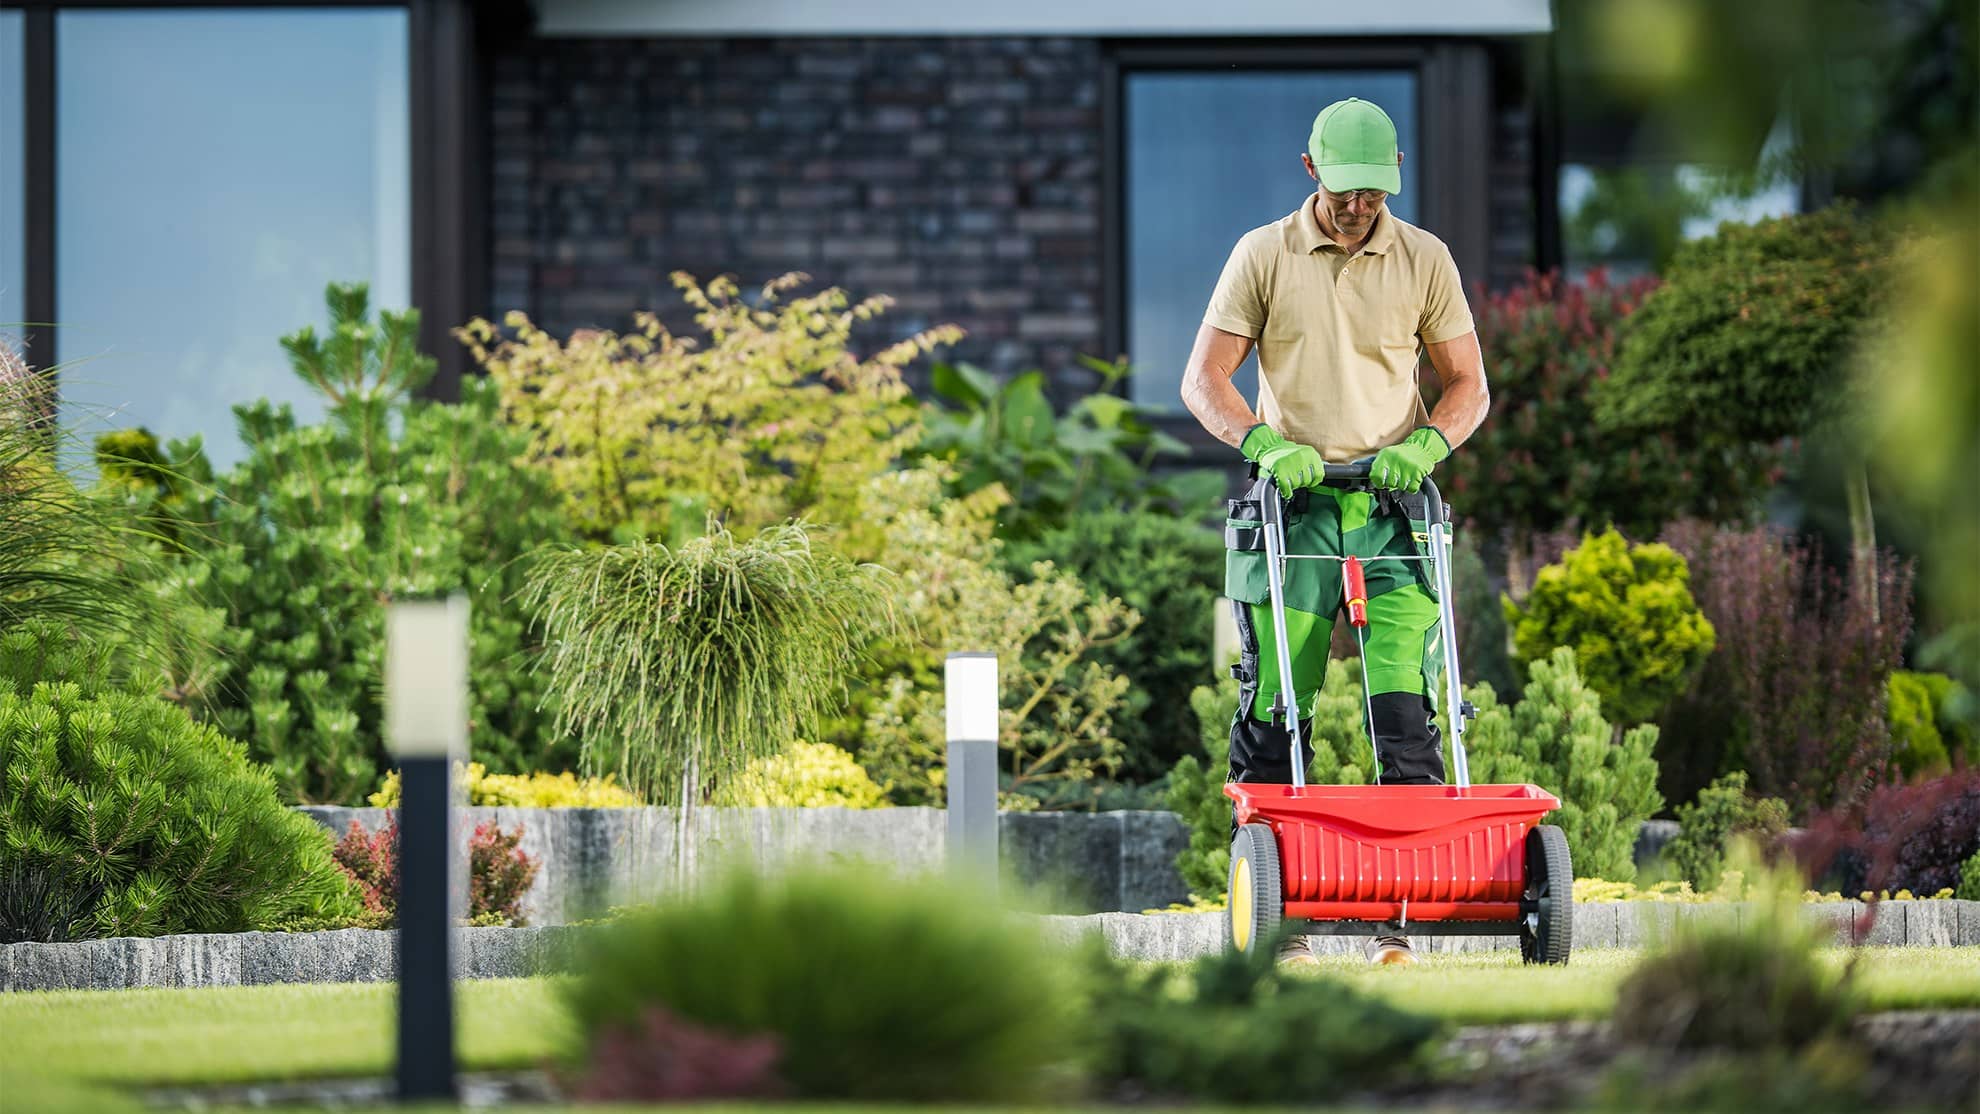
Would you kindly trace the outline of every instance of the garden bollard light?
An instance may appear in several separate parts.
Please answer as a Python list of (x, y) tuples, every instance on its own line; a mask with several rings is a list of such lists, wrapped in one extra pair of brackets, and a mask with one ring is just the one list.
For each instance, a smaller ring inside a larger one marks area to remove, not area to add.
[(451, 833), (451, 769), (465, 749), (467, 713), (468, 602), (457, 593), (445, 600), (393, 603), (387, 610), (385, 710), (387, 739), (402, 771), (399, 840), (397, 1093), (401, 1101), (456, 1100), (452, 972), (455, 869)]
[(945, 664), (945, 686), (947, 753), (947, 851), (951, 872), (994, 890), (998, 859), (997, 764), (999, 725), (998, 659), (994, 653), (970, 652), (949, 654)]

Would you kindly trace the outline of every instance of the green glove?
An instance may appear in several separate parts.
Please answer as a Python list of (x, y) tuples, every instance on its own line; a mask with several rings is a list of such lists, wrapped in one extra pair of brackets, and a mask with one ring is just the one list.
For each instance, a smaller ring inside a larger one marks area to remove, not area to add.
[(1262, 422), (1251, 429), (1241, 443), (1240, 451), (1248, 459), (1257, 463), (1261, 471), (1275, 479), (1283, 497), (1289, 498), (1294, 491), (1317, 483), (1323, 476), (1324, 460), (1314, 448), (1288, 440)]
[(1401, 442), (1380, 450), (1372, 462), (1370, 479), (1377, 488), (1414, 492), (1435, 466), (1450, 455), (1450, 446), (1439, 430), (1431, 426), (1423, 426), (1416, 429)]

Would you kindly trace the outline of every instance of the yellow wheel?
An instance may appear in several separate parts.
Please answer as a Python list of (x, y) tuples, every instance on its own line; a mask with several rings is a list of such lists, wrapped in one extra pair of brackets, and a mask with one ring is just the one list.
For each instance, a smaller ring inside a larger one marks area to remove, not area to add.
[(1266, 824), (1247, 824), (1240, 828), (1232, 845), (1227, 907), (1227, 924), (1231, 946), (1242, 953), (1270, 943), (1277, 933), (1282, 917), (1282, 895), (1279, 858), (1275, 836)]

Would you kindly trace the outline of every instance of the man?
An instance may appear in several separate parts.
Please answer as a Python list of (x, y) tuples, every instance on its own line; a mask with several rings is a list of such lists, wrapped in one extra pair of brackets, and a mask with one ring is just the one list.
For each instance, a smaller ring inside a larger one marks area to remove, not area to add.
[[(1182, 381), (1182, 400), (1207, 430), (1255, 464), (1260, 477), (1250, 499), (1301, 494), (1287, 525), (1288, 552), (1373, 556), (1419, 553), (1409, 518), (1423, 515), (1417, 485), (1479, 426), (1489, 404), (1481, 352), (1454, 261), (1443, 241), (1389, 213), (1386, 199), (1401, 192), (1400, 153), (1391, 119), (1374, 103), (1352, 98), (1326, 106), (1316, 117), (1301, 164), (1319, 187), (1295, 213), (1245, 234), (1229, 257), (1209, 304)], [(1437, 605), (1422, 562), (1377, 561), (1366, 564), (1368, 627), (1364, 657), (1381, 780), (1384, 784), (1441, 784), (1444, 768), (1434, 702), (1442, 661)], [(1290, 783), (1290, 731), (1269, 721), (1280, 678), (1258, 531), (1238, 529), (1227, 560), (1226, 581), (1241, 638), (1241, 694), (1230, 736), (1230, 780)], [(1291, 561), (1284, 581), (1287, 635), (1298, 709), (1307, 712), (1323, 680), (1333, 620), (1342, 603), (1340, 564), (1333, 561)], [(1319, 487), (1323, 462), (1345, 463), (1372, 455), (1372, 492)], [(1255, 415), (1229, 379), (1256, 346), (1260, 360), (1259, 409)], [(1417, 363), (1426, 350), (1443, 387), (1435, 412), (1427, 414), (1417, 387)], [(1375, 937), (1369, 956), (1375, 962), (1414, 963), (1406, 937)], [(1282, 962), (1315, 963), (1305, 937), (1296, 937), (1281, 950)]]

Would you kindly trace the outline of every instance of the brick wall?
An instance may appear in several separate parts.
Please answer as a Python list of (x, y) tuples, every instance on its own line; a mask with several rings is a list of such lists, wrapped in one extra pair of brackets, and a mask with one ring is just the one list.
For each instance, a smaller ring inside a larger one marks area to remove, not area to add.
[[(687, 327), (669, 272), (735, 273), (747, 288), (792, 269), (859, 295), (890, 293), (899, 304), (859, 342), (863, 350), (931, 324), (954, 321), (970, 333), (954, 354), (999, 371), (1043, 366), (1063, 392), (1085, 389), (1093, 380), (1073, 358), (1101, 351), (1101, 44), (1089, 39), (803, 39), (779, 40), (531, 40), (493, 59), (490, 86), (492, 310), (523, 309), (553, 333), (585, 326), (624, 327), (634, 310), (658, 309), (672, 327)], [(1520, 107), (1494, 111), (1490, 283), (1514, 279), (1531, 254), (1528, 125)]]
[(1100, 346), (1099, 45), (1087, 39), (888, 40), (538, 40), (495, 60), (491, 76), (492, 307), (521, 308), (553, 332), (584, 326), (620, 327), (634, 310), (660, 308), (671, 326), (685, 326), (669, 273), (735, 273), (746, 288), (793, 269), (859, 296), (890, 293), (898, 303), (867, 341), (891, 340), (930, 323), (956, 322), (970, 331), (956, 355), (999, 370), (1036, 366), (1059, 371)]

